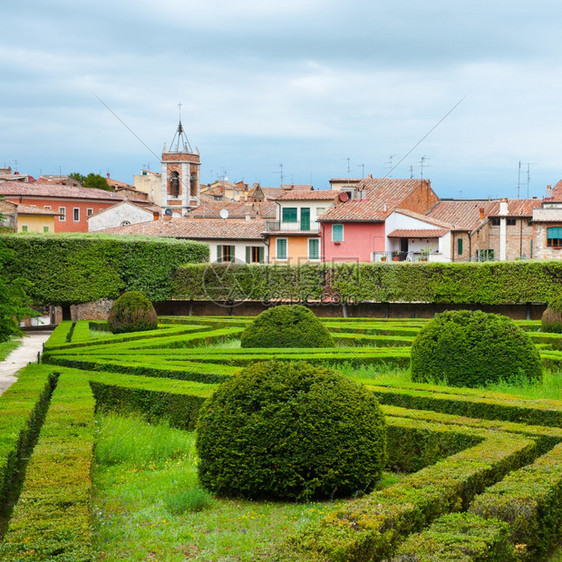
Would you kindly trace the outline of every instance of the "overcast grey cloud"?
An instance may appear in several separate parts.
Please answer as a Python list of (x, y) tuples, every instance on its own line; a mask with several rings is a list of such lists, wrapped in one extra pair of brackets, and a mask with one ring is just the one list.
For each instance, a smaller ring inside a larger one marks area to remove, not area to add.
[[(559, 41), (562, 7), (557, 1), (470, 1), (285, 0), (281, 2), (209, 0), (126, 0), (83, 4), (64, 0), (43, 2), (22, 0), (2, 8), (2, 32), (0, 36), (0, 74), (4, 88), (0, 100), (0, 162), (30, 173), (110, 172), (113, 177), (127, 182), (143, 167), (159, 170), (158, 156), (164, 143), (172, 139), (178, 119), (178, 102), (182, 103), (182, 120), (192, 145), (201, 150), (203, 182), (227, 174), (231, 180), (259, 181), (264, 185), (279, 185), (282, 163), (285, 182), (312, 183), (319, 188), (327, 187), (329, 178), (368, 174), (384, 177), (459, 100), (463, 102), (392, 172), (392, 177), (420, 177), (422, 156), (426, 158), (423, 172), (441, 197), (517, 196), (518, 162), (523, 162), (520, 194), (527, 195), (527, 173), (530, 169), (529, 195), (543, 196), (545, 186), (562, 179), (562, 48)], [(99, 101), (98, 97), (126, 124), (127, 128)], [(128, 126), (150, 149), (137, 140)]]

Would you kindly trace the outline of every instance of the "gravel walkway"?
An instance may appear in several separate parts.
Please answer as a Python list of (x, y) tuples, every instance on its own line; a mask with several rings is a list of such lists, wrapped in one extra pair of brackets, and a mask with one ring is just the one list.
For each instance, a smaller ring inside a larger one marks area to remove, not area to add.
[(12, 351), (5, 360), (0, 362), (0, 395), (17, 380), (16, 372), (30, 363), (37, 362), (37, 354), (42, 352), (43, 343), (48, 339), (52, 332), (53, 331), (41, 331), (29, 332), (25, 334), (19, 347)]

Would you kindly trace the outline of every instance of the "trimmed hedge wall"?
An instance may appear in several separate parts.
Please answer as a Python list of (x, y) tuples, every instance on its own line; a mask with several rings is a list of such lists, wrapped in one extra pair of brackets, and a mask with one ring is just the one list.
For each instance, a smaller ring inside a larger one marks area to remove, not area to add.
[(92, 491), (91, 474), (94, 439), (94, 400), (86, 378), (80, 372), (66, 373), (59, 375), (56, 389), (53, 393), (50, 406), (27, 469), (20, 498), (16, 506), (3, 542), (0, 547), (0, 558), (5, 562), (26, 560), (35, 561), (54, 560), (84, 562), (93, 560), (92, 535), (90, 509)]
[(473, 447), (408, 476), (395, 485), (335, 509), (318, 522), (310, 524), (288, 539), (291, 547), (305, 557), (327, 559), (336, 562), (359, 562), (385, 559), (393, 554), (398, 543), (407, 535), (420, 531), (438, 517), (467, 506), (471, 499), (509, 472), (520, 467), (533, 457), (536, 447), (534, 441), (498, 434)]
[(147, 237), (125, 237), (94, 234), (50, 234), (0, 235), (2, 242), (15, 251), (15, 256), (5, 266), (7, 278), (23, 277), (32, 282), (29, 294), (37, 304), (67, 305), (89, 302), (104, 298), (115, 299), (123, 290), (138, 290), (155, 303), (171, 297), (173, 274), (181, 264), (208, 261), (209, 246), (195, 242)]
[(434, 522), (431, 526), (421, 533), (410, 536), (405, 543), (401, 545), (391, 562), (468, 562), (509, 562), (515, 560), (514, 549), (509, 540), (509, 532), (507, 524), (496, 520), (487, 520), (472, 514), (462, 513), (456, 513), (443, 516)]
[(326, 264), (290, 266), (283, 265), (227, 266), (219, 264), (211, 266), (193, 265), (182, 266), (175, 273), (173, 294), (175, 298), (218, 301), (235, 300), (277, 301), (281, 300), (297, 302), (307, 301), (388, 302), (426, 302), (470, 304), (508, 304), (534, 302), (547, 303), (559, 292), (562, 282), (562, 261), (514, 261), (509, 262), (461, 263), (422, 263)]
[(537, 559), (562, 539), (562, 442), (530, 465), (508, 475), (505, 479), (491, 487), (475, 499), (470, 508), (471, 512), (487, 518), (495, 518), (505, 521), (510, 524), (511, 540), (513, 544), (525, 545), (525, 553), (532, 559)]

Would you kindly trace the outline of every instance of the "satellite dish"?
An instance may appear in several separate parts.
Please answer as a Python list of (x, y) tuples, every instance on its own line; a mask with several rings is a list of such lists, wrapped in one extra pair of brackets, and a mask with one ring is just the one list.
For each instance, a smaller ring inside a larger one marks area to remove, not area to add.
[(229, 216), (229, 211), (226, 209), (222, 209), (220, 212), (220, 217), (223, 219), (227, 219)]
[(168, 216), (172, 216), (172, 210), (170, 208), (166, 208), (164, 212), (165, 215)]
[(349, 196), (347, 192), (341, 192), (338, 197), (341, 202), (345, 202), (349, 200)]

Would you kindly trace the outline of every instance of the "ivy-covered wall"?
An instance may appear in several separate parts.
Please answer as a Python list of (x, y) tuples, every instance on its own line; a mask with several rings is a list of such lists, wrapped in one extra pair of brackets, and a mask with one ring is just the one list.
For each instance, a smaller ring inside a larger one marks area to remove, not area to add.
[(0, 236), (0, 240), (15, 251), (13, 258), (4, 265), (7, 278), (21, 277), (31, 281), (32, 285), (28, 292), (36, 304), (68, 305), (89, 302), (103, 298), (114, 299), (124, 290), (138, 290), (154, 302), (166, 300), (172, 295), (174, 272), (182, 264), (208, 261), (209, 250), (207, 245), (189, 241), (148, 237), (116, 236), (93, 234), (45, 234), (35, 235), (9, 234)]
[(423, 302), (469, 304), (515, 304), (532, 302), (547, 303), (562, 290), (562, 261), (515, 261), (505, 262), (432, 264), (424, 263), (325, 264), (292, 266), (237, 265), (223, 264), (180, 266), (175, 275), (173, 297), (180, 299), (227, 301), (247, 300), (266, 301), (286, 300), (295, 301), (390, 302)]

